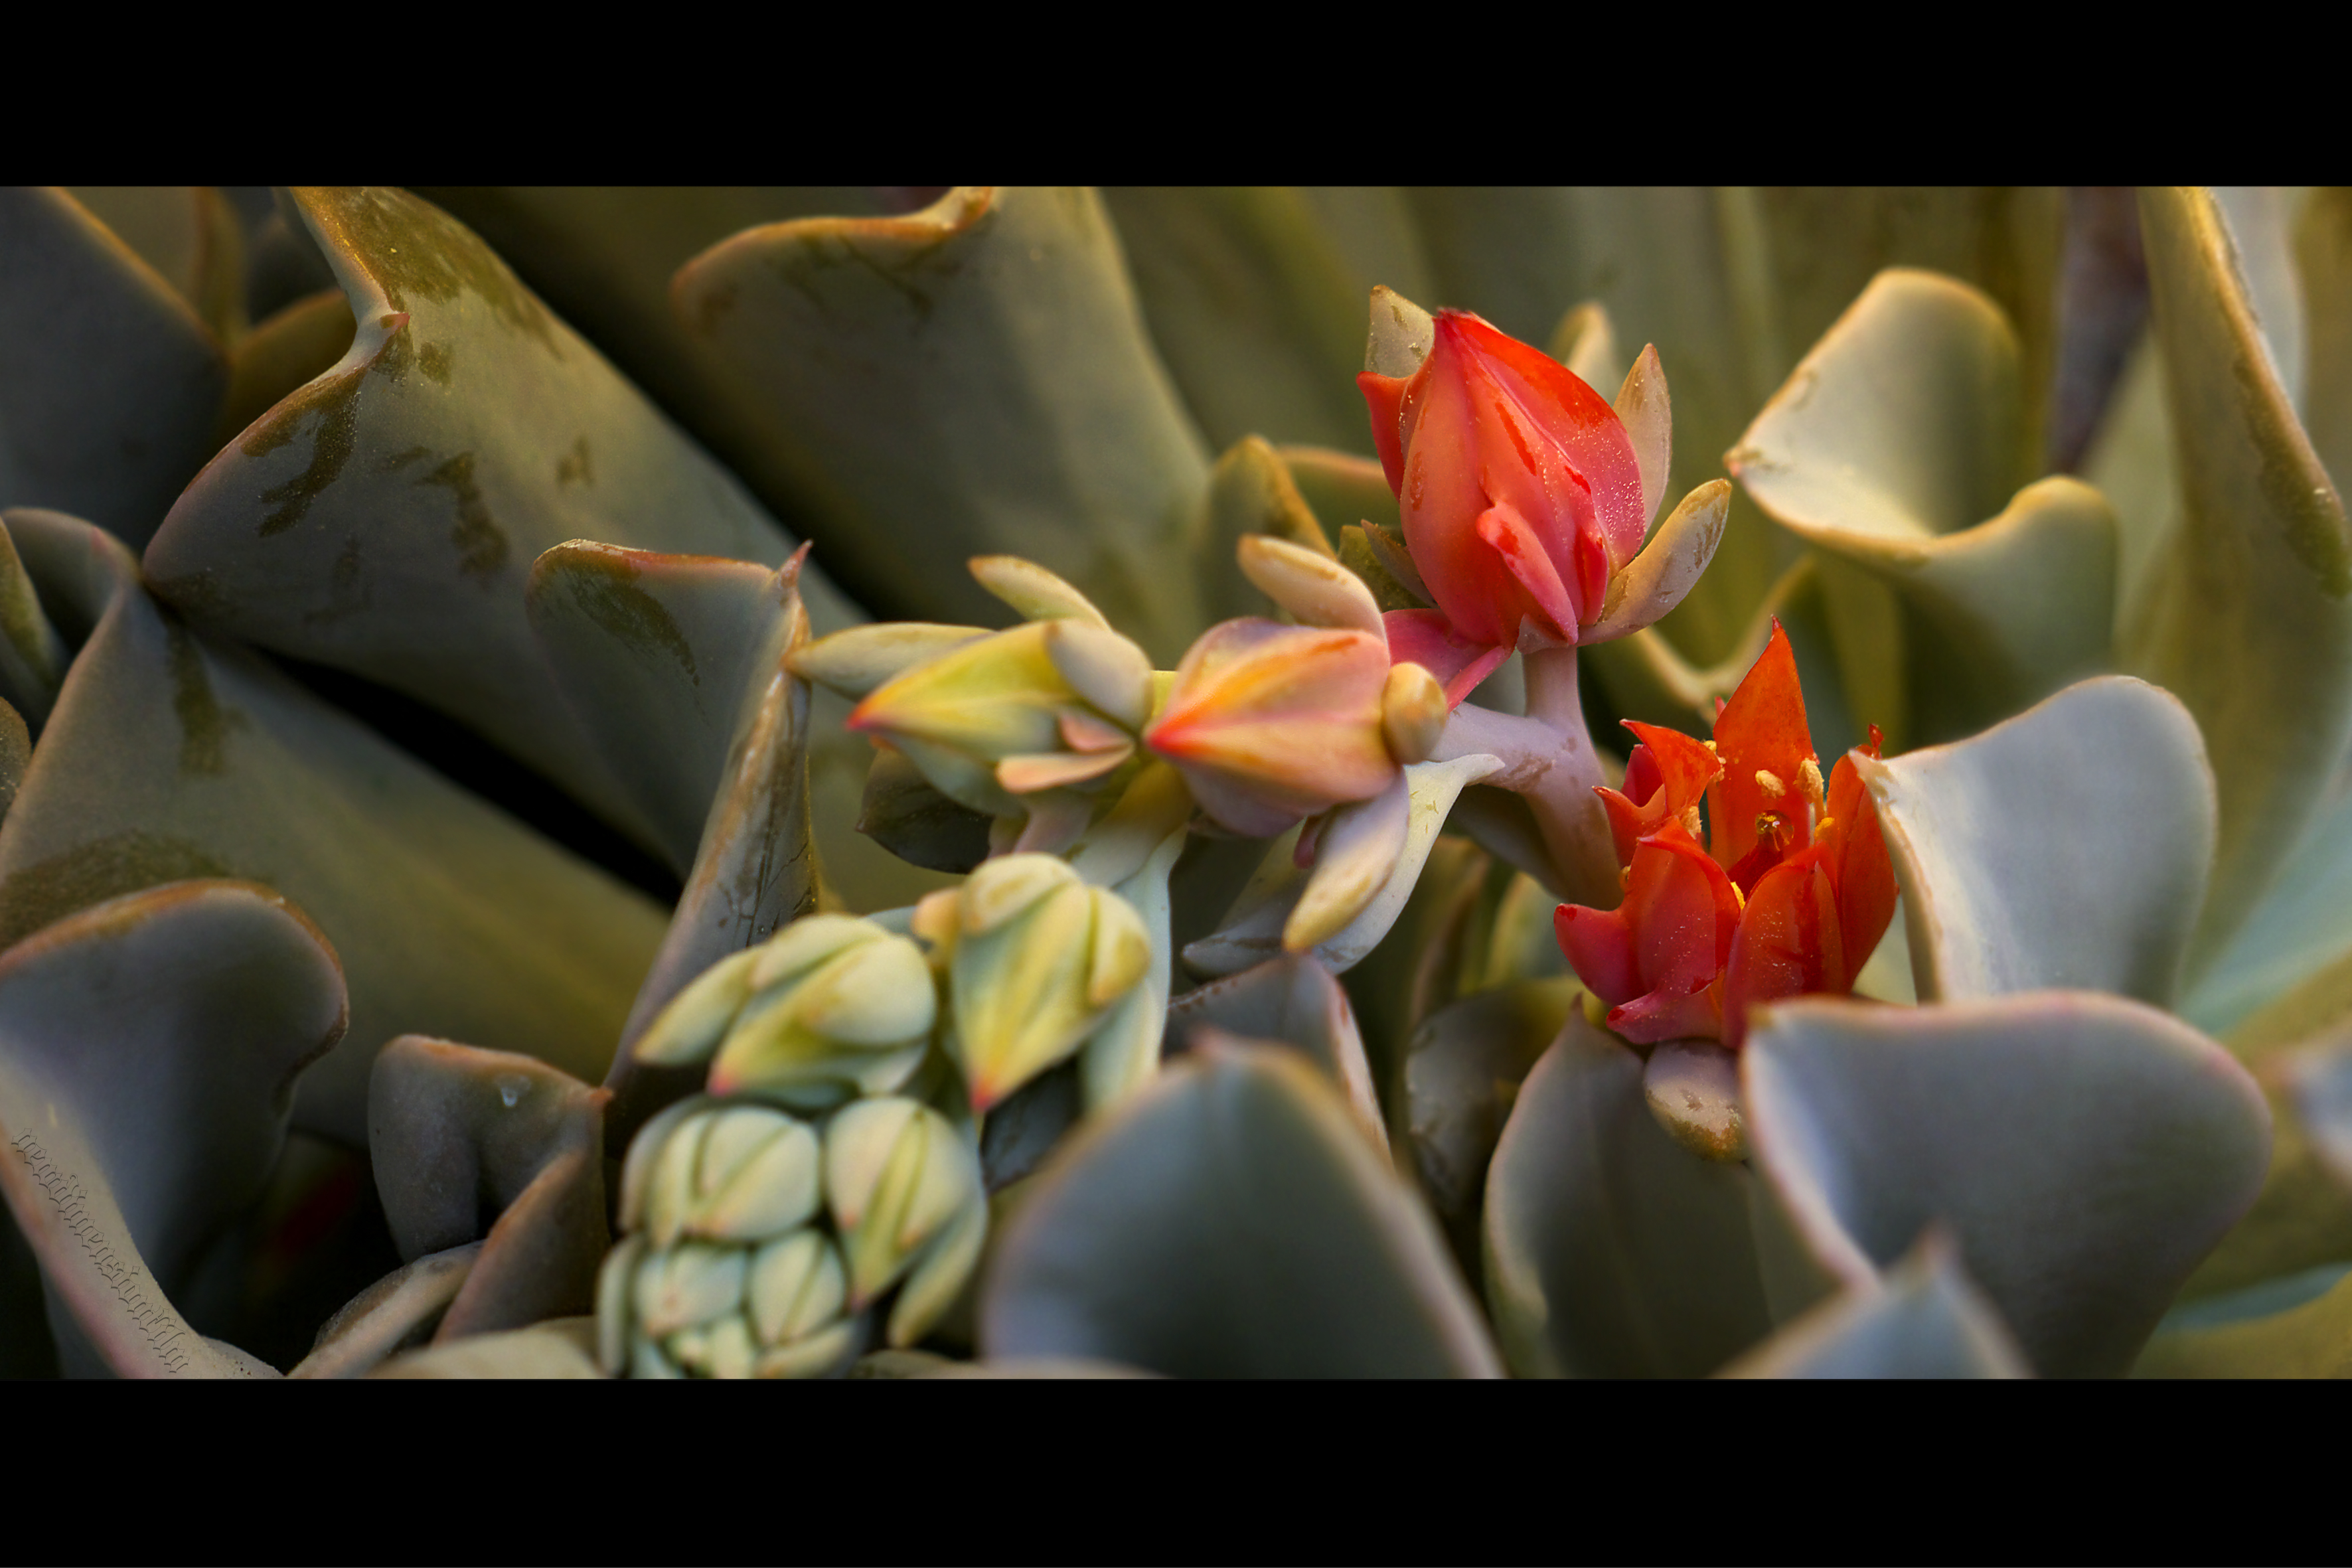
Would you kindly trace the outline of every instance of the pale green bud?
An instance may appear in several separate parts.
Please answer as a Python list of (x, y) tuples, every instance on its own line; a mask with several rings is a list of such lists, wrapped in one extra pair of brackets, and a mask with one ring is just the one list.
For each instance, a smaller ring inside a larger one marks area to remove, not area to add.
[(766, 943), (726, 958), (680, 991), (639, 1039), (635, 1052), (639, 1061), (686, 1066), (714, 1058), (708, 1086), (716, 1093), (755, 1092), (807, 1109), (824, 1109), (858, 1094), (887, 1092), (899, 1087), (920, 1062), (936, 1019), (937, 1002), (926, 959), (919, 944), (863, 918), (821, 913), (794, 921)]
[(920, 1337), (952, 1301), (976, 1262), (986, 1223), (986, 1198), (975, 1150), (940, 1113), (908, 1100), (884, 1099), (858, 1101), (835, 1115), (824, 1131), (824, 1174), (827, 1201), (845, 1259), (849, 1308), (859, 1310), (904, 1278), (908, 1283), (889, 1321), (889, 1342), (903, 1346)]
[(1066, 863), (1047, 855), (1005, 856), (980, 867), (958, 892), (958, 927), (950, 970), (955, 1024), (949, 1042), (963, 1070), (974, 1109), (983, 1110), (1072, 1054), (1150, 970), (1151, 942), (1142, 916), (1114, 891), (1087, 884)]
[(759, 958), (759, 948), (736, 952), (712, 965), (680, 990), (640, 1036), (633, 1051), (636, 1060), (654, 1065), (682, 1066), (705, 1061), (716, 1049), (751, 992), (751, 973)]
[(624, 1230), (643, 1229), (656, 1247), (667, 1247), (684, 1237), (755, 1242), (787, 1233), (809, 1220), (820, 1203), (820, 1156), (817, 1138), (808, 1126), (770, 1107), (751, 1104), (719, 1105), (700, 1100), (685, 1102), (686, 1114), (665, 1113), (640, 1133), (624, 1167), (620, 1219)]
[(844, 1366), (859, 1346), (858, 1324), (845, 1316), (845, 1272), (832, 1240), (809, 1227), (756, 1247), (688, 1241), (668, 1250), (650, 1247), (643, 1237), (632, 1237), (609, 1256), (600, 1283), (598, 1307), (599, 1359), (607, 1369), (638, 1377), (801, 1377), (824, 1375)]
[(937, 998), (929, 965), (918, 943), (862, 920), (842, 915), (813, 915), (790, 925), (766, 946), (750, 973), (754, 989), (717, 1050), (709, 1082), (713, 1093), (751, 1092), (820, 1110), (856, 1095), (887, 1092), (902, 1085), (922, 1059), (936, 1020)]
[(635, 1272), (630, 1302), (638, 1330), (653, 1339), (664, 1339), (683, 1330), (698, 1327), (735, 1312), (741, 1304), (746, 1259), (743, 1248), (703, 1242), (688, 1242), (667, 1249), (656, 1246), (647, 1253)]

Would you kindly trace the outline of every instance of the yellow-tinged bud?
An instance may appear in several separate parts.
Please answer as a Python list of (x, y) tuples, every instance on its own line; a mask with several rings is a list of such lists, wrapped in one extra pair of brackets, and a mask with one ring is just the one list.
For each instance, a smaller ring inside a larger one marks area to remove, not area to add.
[(786, 664), (793, 673), (855, 700), (862, 699), (900, 675), (960, 647), (989, 637), (987, 628), (919, 623), (893, 622), (856, 627), (805, 644), (787, 656)]
[(1141, 649), (1105, 626), (1079, 618), (1034, 622), (962, 644), (909, 668), (865, 697), (848, 718), (849, 726), (901, 752), (940, 792), (971, 808), (1001, 816), (1024, 811), (1016, 797), (1048, 789), (1095, 788), (1126, 764), (1134, 752), (1134, 732), (1148, 710), (1151, 670)]
[(1426, 761), (1434, 753), (1450, 710), (1442, 684), (1425, 667), (1408, 661), (1391, 665), (1381, 694), (1381, 728), (1391, 752), (1400, 764), (1412, 764)]
[(986, 1222), (986, 1197), (976, 1152), (971, 1142), (938, 1112), (907, 1099), (859, 1100), (834, 1116), (824, 1136), (824, 1182), (834, 1228), (845, 1256), (848, 1307), (857, 1310), (903, 1279), (908, 1282), (887, 1327), (890, 1343), (903, 1346), (919, 1338), (949, 1306), (976, 1261)]
[(1313, 868), (1300, 898), (1283, 927), (1283, 947), (1289, 952), (1308, 952), (1343, 930), (1366, 909), (1390, 880), (1408, 844), (1412, 805), (1406, 774), (1401, 770), (1395, 782), (1379, 796), (1336, 809), (1318, 836)]
[(1246, 578), (1305, 626), (1361, 631), (1386, 640), (1385, 626), (1377, 602), (1360, 578), (1332, 557), (1268, 534), (1244, 535), (1237, 546), (1238, 562)]
[(1124, 996), (1143, 980), (1151, 963), (1151, 942), (1142, 916), (1115, 891), (1087, 884), (1066, 863), (1048, 855), (1006, 856), (980, 867), (960, 889), (958, 934), (950, 968), (954, 1024), (949, 1037), (976, 1110), (983, 1110), (1076, 1051)]

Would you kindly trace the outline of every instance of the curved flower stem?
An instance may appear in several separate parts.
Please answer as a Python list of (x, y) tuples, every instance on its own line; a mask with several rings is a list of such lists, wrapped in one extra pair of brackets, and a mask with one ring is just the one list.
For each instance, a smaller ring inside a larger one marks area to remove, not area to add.
[(1481, 782), (1520, 794), (1529, 805), (1557, 874), (1556, 886), (1567, 901), (1613, 909), (1622, 896), (1612, 836), (1594, 788), (1605, 783), (1583, 719), (1577, 680), (1577, 648), (1570, 647), (1528, 651), (1524, 656), (1528, 712), (1522, 719), (1465, 704), (1453, 710), (1434, 754), (1440, 761), (1484, 752), (1503, 759), (1503, 770)]

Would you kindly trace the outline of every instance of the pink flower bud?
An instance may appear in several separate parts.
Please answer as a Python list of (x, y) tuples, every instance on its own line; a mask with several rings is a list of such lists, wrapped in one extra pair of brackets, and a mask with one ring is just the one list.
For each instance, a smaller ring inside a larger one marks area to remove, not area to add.
[(1390, 679), (1390, 654), (1382, 637), (1354, 630), (1285, 626), (1267, 620), (1240, 619), (1212, 627), (1185, 655), (1160, 717), (1145, 736), (1149, 747), (1175, 765), (1199, 805), (1222, 826), (1248, 837), (1267, 837), (1338, 804), (1372, 797), (1387, 786), (1400, 765), (1383, 735), (1382, 693)]

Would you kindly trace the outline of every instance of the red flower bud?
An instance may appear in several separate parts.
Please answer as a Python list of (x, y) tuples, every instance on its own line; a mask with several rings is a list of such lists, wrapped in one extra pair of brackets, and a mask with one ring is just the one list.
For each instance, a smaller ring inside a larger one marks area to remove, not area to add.
[(1580, 626), (1600, 617), (1610, 577), (1641, 550), (1648, 520), (1634, 447), (1611, 404), (1565, 367), (1465, 311), (1439, 310), (1430, 353), (1410, 379), (1366, 373), (1359, 376), (1389, 482), (1400, 498), (1406, 546), (1428, 589), (1456, 634), (1482, 647), (1514, 647), (1526, 626), (1554, 646), (1574, 644)]

